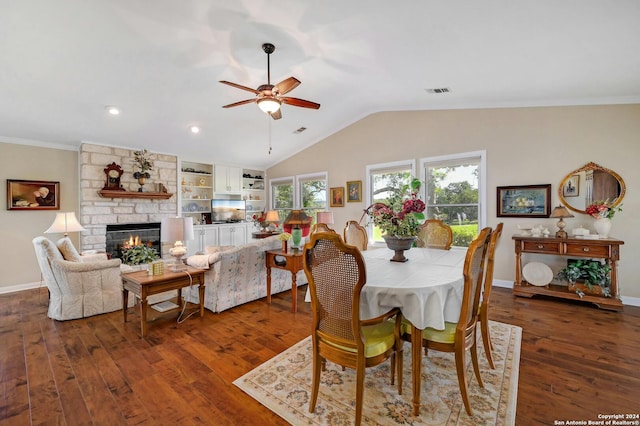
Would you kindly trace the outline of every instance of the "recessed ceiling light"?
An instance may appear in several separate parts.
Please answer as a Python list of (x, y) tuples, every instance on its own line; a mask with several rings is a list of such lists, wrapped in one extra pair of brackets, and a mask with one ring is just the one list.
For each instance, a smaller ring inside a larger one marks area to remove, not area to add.
[(193, 125), (189, 127), (190, 132), (194, 134), (198, 134), (200, 132), (200, 128), (198, 126), (194, 125)]
[(118, 116), (121, 112), (119, 108), (114, 106), (106, 106), (105, 109), (110, 115)]

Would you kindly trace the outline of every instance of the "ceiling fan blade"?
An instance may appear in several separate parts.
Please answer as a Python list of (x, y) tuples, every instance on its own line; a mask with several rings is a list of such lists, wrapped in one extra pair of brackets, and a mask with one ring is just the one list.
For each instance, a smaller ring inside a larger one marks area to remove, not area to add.
[(278, 120), (282, 118), (282, 116), (281, 109), (278, 109), (278, 110), (272, 113), (270, 113), (270, 115), (274, 120)]
[(289, 97), (282, 97), (281, 99), (283, 103), (294, 106), (314, 109), (318, 109), (320, 108), (320, 104), (313, 102), (301, 99)]
[(256, 101), (255, 97), (254, 99), (249, 99), (241, 101), (226, 105), (223, 106), (223, 108), (228, 108), (242, 105), (255, 102)]
[(278, 89), (278, 94), (283, 95), (287, 93), (295, 88), (302, 83), (294, 77), (290, 77), (275, 85)]
[(255, 89), (251, 88), (245, 86), (230, 82), (226, 81), (218, 81), (221, 83), (226, 84), (239, 89), (248, 91), (253, 93), (257, 95), (257, 94), (261, 93)]

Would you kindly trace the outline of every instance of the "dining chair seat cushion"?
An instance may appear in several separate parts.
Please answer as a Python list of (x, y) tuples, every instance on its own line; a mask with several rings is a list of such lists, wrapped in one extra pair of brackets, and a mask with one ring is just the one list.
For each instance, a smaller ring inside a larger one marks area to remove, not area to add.
[[(434, 342), (447, 343), (454, 343), (455, 339), (455, 334), (457, 323), (445, 322), (445, 326), (444, 330), (438, 330), (431, 328), (427, 328), (423, 330), (423, 339), (429, 340)], [(412, 325), (410, 322), (403, 318), (401, 325), (401, 334), (405, 334), (410, 335), (412, 331)]]
[[(365, 339), (365, 357), (368, 358), (374, 357), (384, 353), (395, 346), (394, 328), (395, 319), (375, 325), (362, 327), (362, 334)], [(326, 343), (346, 351), (357, 353), (357, 348), (353, 348), (335, 344), (335, 343), (326, 342)]]

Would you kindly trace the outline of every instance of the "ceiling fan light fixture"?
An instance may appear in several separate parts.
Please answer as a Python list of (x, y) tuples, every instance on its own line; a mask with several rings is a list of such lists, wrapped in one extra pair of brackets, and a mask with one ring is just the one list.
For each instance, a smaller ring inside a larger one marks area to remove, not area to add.
[(279, 110), (281, 106), (281, 102), (279, 100), (271, 98), (263, 98), (256, 101), (259, 107), (263, 112), (268, 113), (273, 113)]

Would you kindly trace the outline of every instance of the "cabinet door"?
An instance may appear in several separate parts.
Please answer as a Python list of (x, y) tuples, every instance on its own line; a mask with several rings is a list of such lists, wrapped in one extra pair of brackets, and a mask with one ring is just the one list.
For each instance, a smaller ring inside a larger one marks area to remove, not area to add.
[(228, 193), (228, 168), (224, 166), (220, 166), (216, 165), (215, 167), (214, 180), (215, 193)]
[(247, 229), (246, 224), (234, 224), (232, 225), (219, 225), (219, 245), (223, 246), (228, 245), (238, 246), (246, 243)]
[(242, 191), (242, 169), (235, 167), (228, 167), (228, 178), (229, 192), (240, 194)]
[(202, 245), (203, 243), (202, 251), (204, 251), (206, 246), (218, 246), (218, 227), (214, 225), (209, 225), (204, 227), (204, 231), (202, 239)]
[(240, 194), (242, 189), (242, 168), (217, 165), (215, 167), (215, 192), (219, 194), (223, 193), (232, 194)]
[(187, 240), (185, 244), (187, 248), (187, 256), (195, 255), (196, 254), (203, 250), (202, 248), (202, 241), (203, 231), (202, 227), (198, 226), (194, 226), (194, 240)]

